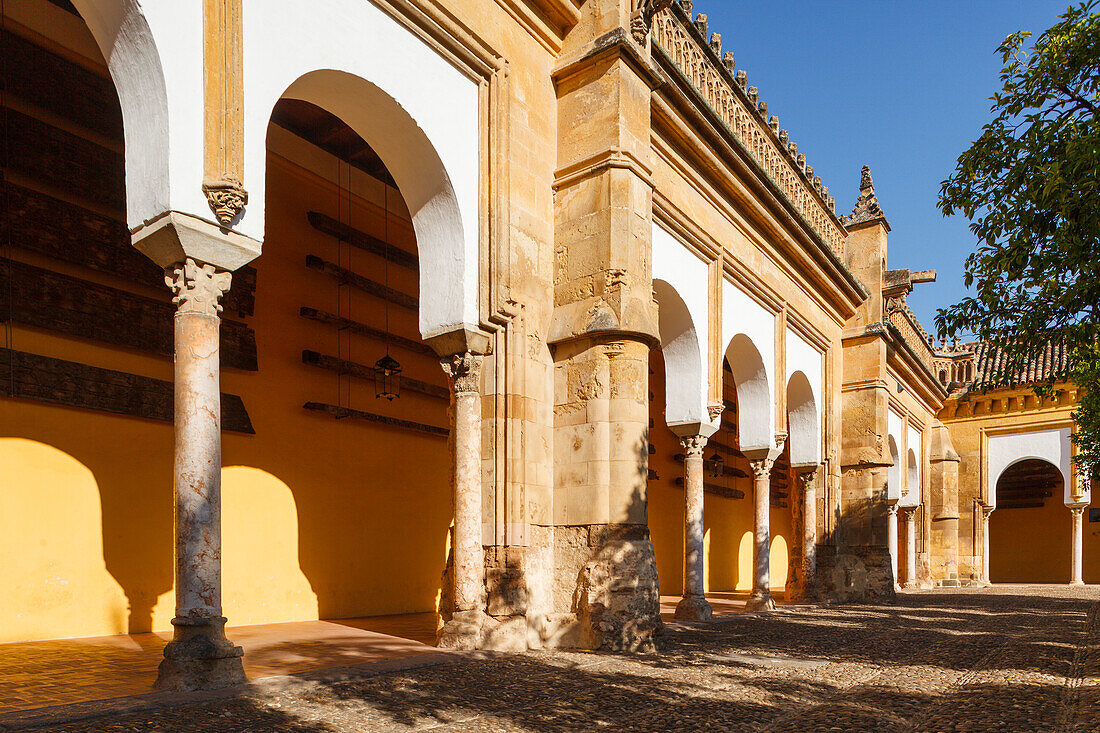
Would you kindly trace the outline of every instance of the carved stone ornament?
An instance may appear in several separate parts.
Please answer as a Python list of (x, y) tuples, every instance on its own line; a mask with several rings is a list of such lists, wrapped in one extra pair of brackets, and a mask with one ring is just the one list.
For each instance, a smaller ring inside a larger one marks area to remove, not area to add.
[(798, 471), (798, 477), (801, 483), (802, 488), (804, 489), (812, 485), (815, 480), (818, 473), (819, 467), (815, 467), (811, 469), (806, 469)]
[(686, 456), (690, 458), (695, 457), (702, 457), (707, 441), (707, 437), (700, 435), (688, 435), (680, 438), (680, 442), (685, 451)]
[(471, 352), (467, 352), (446, 357), (441, 360), (443, 370), (453, 382), (455, 394), (468, 393), (475, 393), (480, 391), (480, 376), (483, 357)]
[(860, 193), (851, 214), (847, 217), (841, 218), (846, 227), (884, 217), (883, 212), (875, 194), (869, 166), (864, 165), (861, 171)]
[(634, 12), (631, 19), (631, 34), (636, 43), (644, 46), (649, 33), (654, 15), (671, 5), (672, 0), (634, 0)]
[(223, 225), (228, 227), (240, 215), (248, 201), (248, 194), (240, 180), (229, 173), (223, 173), (218, 179), (204, 181), (202, 189), (210, 207), (218, 221)]
[(707, 408), (709, 417), (712, 422), (718, 420), (724, 412), (725, 408), (723, 404), (710, 404)]
[(756, 479), (767, 479), (769, 475), (774, 462), (774, 458), (765, 458), (763, 459), (750, 460), (750, 465)]
[(195, 313), (205, 315), (216, 316), (223, 310), (219, 300), (231, 286), (231, 273), (217, 270), (213, 265), (199, 263), (189, 257), (185, 262), (166, 268), (165, 282), (172, 290), (175, 296), (173, 301), (177, 306), (177, 313)]

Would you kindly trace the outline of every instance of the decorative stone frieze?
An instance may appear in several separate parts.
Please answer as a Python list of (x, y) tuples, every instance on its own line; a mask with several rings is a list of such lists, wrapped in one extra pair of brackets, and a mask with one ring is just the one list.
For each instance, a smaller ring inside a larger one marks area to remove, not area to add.
[(814, 231), (837, 253), (843, 253), (845, 234), (833, 212), (834, 201), (821, 191), (820, 183), (790, 143), (781, 141), (778, 130), (769, 125), (766, 103), (760, 101), (756, 87), (747, 87), (747, 75), (743, 69), (733, 75), (699, 29), (682, 9), (670, 6), (654, 16), (652, 30), (654, 42), (680, 70), (702, 98), (723, 121), (733, 136), (756, 161), (766, 175), (777, 185), (794, 208)]
[(654, 15), (661, 10), (665, 9), (671, 4), (672, 0), (634, 0), (634, 6), (630, 28), (633, 39), (640, 45), (644, 46), (650, 31)]

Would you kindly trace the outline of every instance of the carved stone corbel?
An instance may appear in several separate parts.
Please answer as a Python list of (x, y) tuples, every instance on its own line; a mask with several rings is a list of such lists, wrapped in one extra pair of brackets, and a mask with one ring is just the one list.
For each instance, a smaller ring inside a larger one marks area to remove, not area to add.
[(248, 201), (248, 193), (244, 188), (242, 182), (229, 172), (223, 174), (217, 179), (204, 181), (202, 187), (203, 192), (214, 215), (222, 225), (228, 227), (239, 217)]
[(657, 13), (671, 5), (672, 0), (634, 0), (634, 11), (631, 18), (631, 34), (636, 43), (644, 46), (652, 25), (652, 19)]

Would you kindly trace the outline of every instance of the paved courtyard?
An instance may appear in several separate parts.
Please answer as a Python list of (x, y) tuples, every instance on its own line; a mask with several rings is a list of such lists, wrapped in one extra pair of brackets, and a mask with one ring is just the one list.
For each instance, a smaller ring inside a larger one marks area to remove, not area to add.
[(771, 614), (726, 616), (706, 625), (669, 625), (665, 652), (649, 657), (549, 651), (519, 655), (444, 656), (444, 663), (390, 672), (367, 666), (339, 673), (269, 678), (231, 696), (150, 698), (151, 708), (22, 729), (83, 732), (222, 731), (285, 731), (299, 733), (330, 731), (690, 731), (694, 730), (761, 731), (1100, 731), (1100, 587), (1002, 586), (993, 590), (903, 593), (895, 606), (791, 607)]

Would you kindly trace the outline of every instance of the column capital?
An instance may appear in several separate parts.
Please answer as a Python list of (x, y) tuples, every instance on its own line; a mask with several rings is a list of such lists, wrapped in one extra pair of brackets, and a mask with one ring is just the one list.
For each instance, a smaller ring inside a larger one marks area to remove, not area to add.
[(900, 508), (897, 502), (887, 502), (887, 508), (888, 514), (892, 516), (896, 516)]
[(1088, 505), (1084, 504), (1077, 504), (1073, 505), (1067, 505), (1067, 507), (1071, 512), (1071, 514), (1075, 517), (1081, 516), (1084, 512)]
[(441, 363), (443, 370), (452, 381), (456, 395), (464, 393), (479, 393), (481, 388), (481, 369), (483, 362), (483, 356), (468, 351), (442, 358)]
[(907, 521), (914, 518), (919, 507), (919, 505), (915, 506), (908, 506), (900, 507), (903, 516)]
[(708, 437), (700, 434), (690, 435), (680, 436), (679, 440), (685, 452), (687, 458), (702, 458)]
[(764, 479), (768, 478), (775, 460), (772, 456), (749, 460), (755, 479)]
[(177, 305), (177, 314), (194, 314), (216, 316), (222, 311), (220, 300), (231, 285), (231, 273), (220, 269), (213, 265), (199, 262), (191, 258), (186, 258), (183, 262), (172, 265), (165, 269), (165, 282), (174, 294), (173, 302)]
[(814, 482), (820, 469), (820, 466), (813, 466), (811, 467), (803, 467), (795, 469), (799, 480), (803, 489), (804, 489)]

